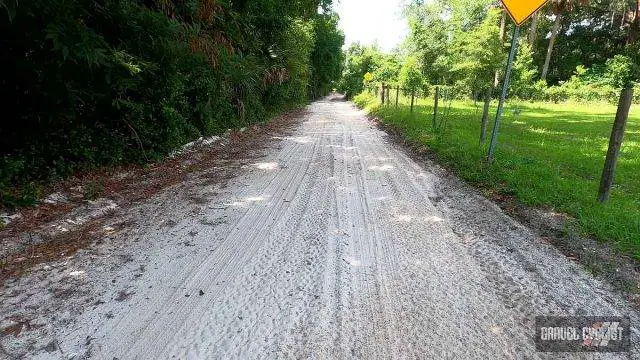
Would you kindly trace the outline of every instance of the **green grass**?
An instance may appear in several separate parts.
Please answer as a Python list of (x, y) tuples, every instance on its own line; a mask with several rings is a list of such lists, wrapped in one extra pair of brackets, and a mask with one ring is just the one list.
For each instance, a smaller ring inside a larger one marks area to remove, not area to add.
[[(615, 186), (607, 203), (601, 204), (595, 201), (616, 106), (607, 104), (554, 104), (507, 101), (500, 129), (495, 161), (490, 167), (485, 162), (489, 140), (480, 146), (479, 141), (482, 102), (475, 105), (469, 102), (455, 101), (451, 104), (446, 123), (440, 130), (433, 131), (431, 124), (433, 111), (432, 100), (418, 100), (414, 113), (410, 113), (407, 99), (402, 99), (399, 108), (392, 105), (381, 106), (378, 98), (365, 93), (353, 99), (358, 105), (401, 132), (411, 143), (427, 145), (435, 154), (439, 162), (454, 170), (459, 176), (472, 184), (485, 190), (487, 194), (496, 193), (513, 196), (524, 205), (551, 208), (555, 211), (566, 213), (575, 218), (577, 227), (583, 234), (611, 244), (617, 249), (640, 260), (640, 110), (636, 104), (632, 109), (616, 173)], [(490, 138), (495, 112), (495, 101), (492, 105), (487, 138)], [(440, 107), (440, 119), (447, 111), (442, 101)]]

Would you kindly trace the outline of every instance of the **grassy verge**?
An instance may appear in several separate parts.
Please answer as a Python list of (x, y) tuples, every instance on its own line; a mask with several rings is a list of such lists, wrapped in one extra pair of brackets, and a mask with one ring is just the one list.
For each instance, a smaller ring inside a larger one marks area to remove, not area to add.
[[(410, 113), (407, 99), (401, 99), (399, 106), (389, 105), (381, 106), (379, 100), (371, 94), (364, 93), (353, 99), (359, 106), (400, 132), (412, 143), (429, 146), (440, 162), (451, 169), (468, 182), (485, 190), (487, 195), (500, 194), (512, 196), (526, 206), (549, 207), (556, 211), (566, 213), (574, 217), (579, 231), (598, 240), (610, 243), (617, 249), (640, 260), (640, 110), (636, 105), (632, 109), (616, 174), (616, 182), (609, 201), (601, 205), (595, 200), (615, 110), (615, 106), (599, 104), (559, 104), (508, 102), (502, 123), (494, 165), (487, 166), (484, 161), (488, 145), (479, 143), (482, 104), (458, 101), (440, 105), (439, 119), (445, 120), (439, 129), (432, 130), (433, 105), (431, 100), (418, 100), (414, 113)], [(488, 134), (489, 138), (496, 110), (493, 103)]]

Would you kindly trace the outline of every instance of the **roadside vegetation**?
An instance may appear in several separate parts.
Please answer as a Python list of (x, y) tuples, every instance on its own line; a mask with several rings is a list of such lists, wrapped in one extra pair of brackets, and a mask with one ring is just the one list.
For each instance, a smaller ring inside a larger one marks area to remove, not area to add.
[(331, 0), (232, 1), (228, 0), (112, 0), (100, 1), (30, 0), (22, 1), (0, 0), (0, 43), (3, 61), (0, 84), (5, 120), (0, 123), (0, 207), (11, 207), (33, 204), (42, 194), (43, 184), (101, 166), (153, 162), (189, 141), (261, 121), (328, 93), (341, 72), (343, 35), (337, 28), (337, 16), (331, 10)]
[[(410, 31), (403, 44), (392, 53), (383, 53), (375, 46), (352, 45), (346, 52), (345, 68), (339, 86), (341, 91), (387, 125), (402, 133), (412, 145), (428, 147), (440, 162), (452, 169), (467, 181), (483, 189), (490, 196), (509, 196), (526, 206), (543, 207), (573, 216), (576, 231), (609, 243), (615, 248), (640, 259), (640, 110), (631, 106), (630, 117), (618, 116), (632, 104), (640, 104), (638, 35), (640, 27), (639, 3), (635, 1), (552, 1), (522, 27), (504, 115), (493, 163), (487, 162), (487, 154), (513, 28), (512, 23), (497, 1), (483, 0), (466, 1), (439, 0), (431, 2), (412, 2), (404, 9)], [(603, 196), (605, 156), (609, 165), (613, 159), (616, 177)], [(611, 140), (612, 128), (625, 136), (619, 151)], [(411, 112), (411, 95), (415, 96), (415, 106)], [(397, 92), (400, 96), (399, 106), (394, 106)]]

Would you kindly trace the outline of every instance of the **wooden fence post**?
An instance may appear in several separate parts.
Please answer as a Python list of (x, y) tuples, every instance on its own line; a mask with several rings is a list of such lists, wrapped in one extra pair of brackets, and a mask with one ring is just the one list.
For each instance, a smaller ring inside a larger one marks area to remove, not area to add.
[(411, 95), (411, 99), (410, 112), (413, 113), (414, 109), (414, 103), (415, 91), (412, 91)]
[(381, 95), (381, 104), (384, 105), (385, 99), (385, 85), (386, 84), (382, 83), (381, 88), (382, 88)]
[(484, 144), (486, 137), (486, 133), (488, 121), (488, 116), (492, 95), (492, 90), (493, 92), (492, 86), (488, 86), (488, 87), (485, 93), (483, 112), (481, 123), (480, 145)]
[(627, 86), (621, 92), (619, 103), (610, 138), (609, 145), (601, 178), (598, 196), (598, 200), (601, 204), (607, 200), (614, 180), (615, 171), (617, 159), (619, 155), (630, 107), (633, 101), (633, 87)]
[(396, 91), (396, 97), (395, 104), (396, 108), (398, 106), (399, 98), (399, 92), (400, 88), (401, 87), (397, 86)]
[(386, 97), (387, 105), (390, 105), (390, 92), (391, 86), (387, 86), (387, 90)]
[(436, 129), (437, 125), (438, 102), (439, 100), (439, 87), (437, 86), (435, 87), (434, 104), (434, 110), (433, 114), (432, 125), (433, 129)]

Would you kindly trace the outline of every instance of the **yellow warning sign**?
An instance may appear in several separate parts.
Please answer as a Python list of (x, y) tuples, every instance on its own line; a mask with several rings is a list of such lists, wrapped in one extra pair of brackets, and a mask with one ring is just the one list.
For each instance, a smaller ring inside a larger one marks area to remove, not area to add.
[(520, 25), (543, 6), (549, 0), (501, 0), (504, 6), (510, 15), (514, 22), (518, 25)]

